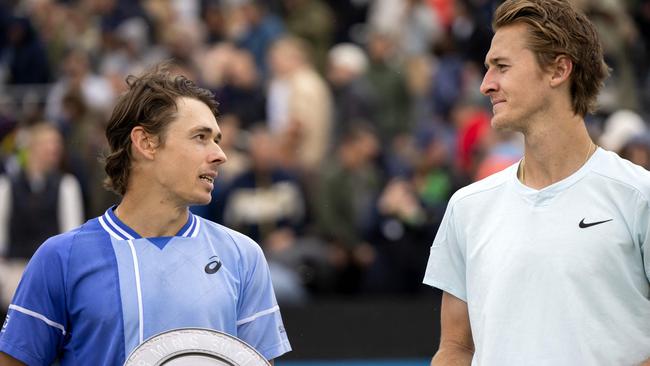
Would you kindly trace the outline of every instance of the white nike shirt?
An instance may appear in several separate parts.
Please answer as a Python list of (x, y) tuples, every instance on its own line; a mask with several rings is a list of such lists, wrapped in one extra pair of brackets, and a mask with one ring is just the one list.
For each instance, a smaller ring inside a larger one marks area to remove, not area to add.
[(475, 347), (473, 365), (489, 366), (526, 365), (637, 365), (650, 357), (650, 258), (643, 253), (650, 240), (650, 172), (602, 149), (598, 149), (585, 165), (571, 176), (541, 190), (535, 190), (521, 184), (516, 175), (518, 164), (456, 192), (450, 201), (443, 221), (432, 246), (424, 283), (441, 289), (467, 302)]

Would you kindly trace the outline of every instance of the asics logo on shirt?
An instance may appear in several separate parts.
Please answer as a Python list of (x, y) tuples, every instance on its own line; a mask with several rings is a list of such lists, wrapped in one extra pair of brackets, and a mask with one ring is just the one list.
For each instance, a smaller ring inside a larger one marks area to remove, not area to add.
[(207, 274), (213, 274), (215, 273), (221, 268), (222, 264), (220, 260), (217, 256), (213, 256), (209, 258), (213, 260), (208, 263), (205, 267), (204, 269)]
[(581, 228), (586, 228), (604, 223), (608, 222), (614, 220), (612, 219), (594, 222), (586, 223), (584, 218), (580, 221), (579, 226)]

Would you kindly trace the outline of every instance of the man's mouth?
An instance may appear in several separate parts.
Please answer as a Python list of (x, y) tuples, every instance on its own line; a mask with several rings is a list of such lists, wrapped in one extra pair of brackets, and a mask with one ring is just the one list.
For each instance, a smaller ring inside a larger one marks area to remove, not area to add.
[(210, 176), (206, 175), (200, 175), (199, 178), (211, 184), (215, 183), (214, 182), (214, 178)]

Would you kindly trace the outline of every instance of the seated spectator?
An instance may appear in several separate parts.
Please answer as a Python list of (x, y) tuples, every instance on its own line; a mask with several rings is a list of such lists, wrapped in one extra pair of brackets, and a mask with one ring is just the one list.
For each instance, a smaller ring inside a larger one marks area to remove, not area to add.
[(435, 206), (427, 207), (414, 182), (415, 176), (408, 179), (396, 178), (387, 184), (377, 202), (377, 212), (371, 238), (376, 255), (374, 261), (367, 271), (364, 281), (364, 289), (372, 293), (380, 292), (385, 293), (417, 293), (421, 288), (420, 279), (423, 278), (430, 246), (442, 218), (444, 208), (436, 210)]
[(300, 244), (300, 236), (307, 219), (306, 200), (300, 183), (291, 173), (278, 165), (278, 152), (271, 133), (263, 126), (257, 125), (252, 130), (248, 143), (250, 158), (250, 167), (233, 179), (225, 193), (225, 199), (219, 200), (223, 203), (222, 223), (227, 226), (247, 235), (260, 244), (267, 256), (278, 301), (284, 303), (305, 301), (307, 291), (303, 288), (301, 279), (297, 271), (301, 263), (279, 260), (283, 258), (293, 257), (293, 253)]

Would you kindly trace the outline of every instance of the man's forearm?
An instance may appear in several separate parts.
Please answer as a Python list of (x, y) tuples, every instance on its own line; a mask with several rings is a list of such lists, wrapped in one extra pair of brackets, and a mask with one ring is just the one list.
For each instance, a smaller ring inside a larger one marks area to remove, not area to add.
[(473, 350), (464, 347), (456, 346), (450, 347), (440, 348), (433, 358), (430, 366), (470, 366), (472, 362), (473, 354)]
[(25, 364), (2, 352), (0, 352), (0, 366), (25, 366)]

